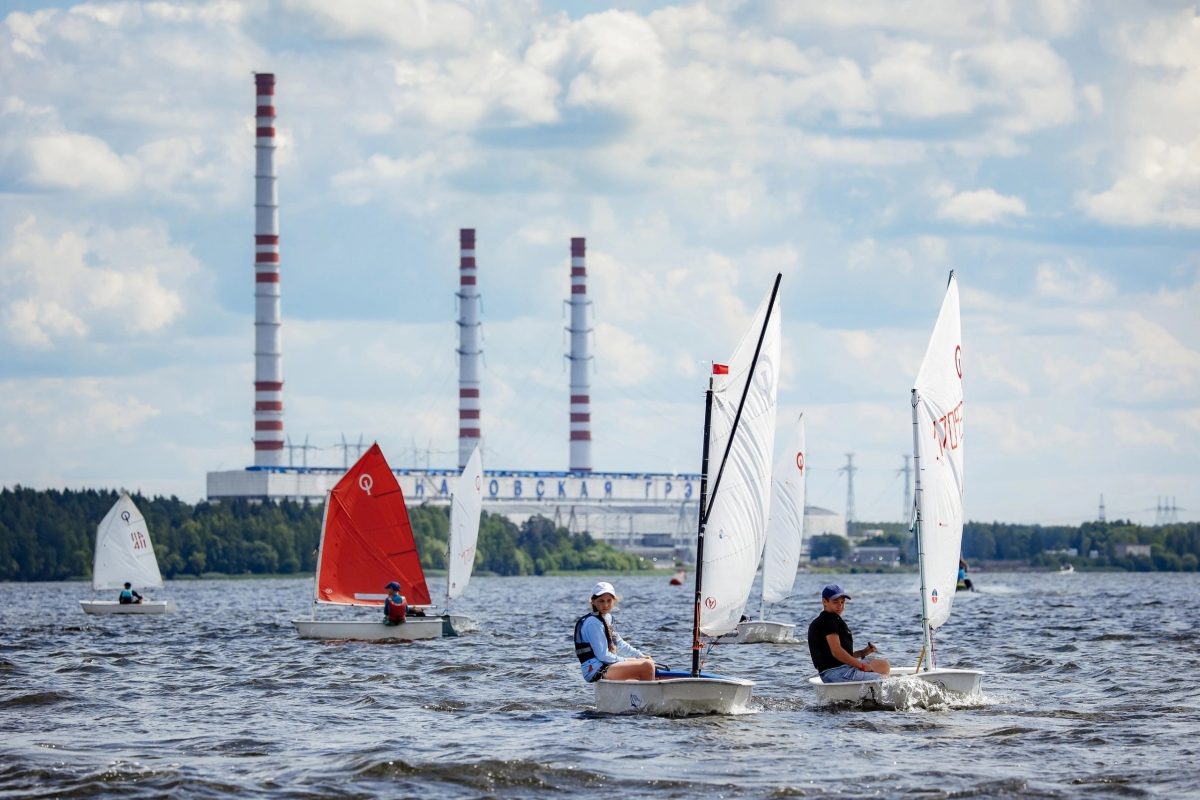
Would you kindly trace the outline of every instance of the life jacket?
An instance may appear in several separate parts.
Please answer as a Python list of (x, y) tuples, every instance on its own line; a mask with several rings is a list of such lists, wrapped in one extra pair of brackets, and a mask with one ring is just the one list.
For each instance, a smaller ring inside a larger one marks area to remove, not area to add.
[(119, 604), (131, 604), (135, 601), (131, 590), (125, 589), (121, 591), (119, 598)]
[(581, 664), (598, 657), (591, 645), (582, 635), (582, 625), (590, 616), (599, 618), (604, 627), (606, 637), (610, 651), (614, 648), (611, 630), (607, 622), (601, 615), (593, 611), (579, 618), (576, 622), (574, 632), (575, 653)]
[(385, 621), (390, 624), (396, 624), (405, 622), (407, 614), (407, 604), (406, 600), (402, 595), (399, 603), (393, 601), (390, 595), (385, 602)]

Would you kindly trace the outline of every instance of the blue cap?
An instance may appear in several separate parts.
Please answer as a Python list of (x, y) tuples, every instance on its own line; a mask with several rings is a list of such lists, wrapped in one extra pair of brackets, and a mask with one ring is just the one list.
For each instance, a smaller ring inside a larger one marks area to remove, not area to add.
[(385, 588), (390, 589), (400, 590), (401, 588), (400, 584), (396, 581), (392, 581), (387, 584)]
[(821, 594), (823, 600), (832, 600), (844, 596), (847, 600), (852, 599), (842, 588), (839, 584), (831, 584), (824, 587)]

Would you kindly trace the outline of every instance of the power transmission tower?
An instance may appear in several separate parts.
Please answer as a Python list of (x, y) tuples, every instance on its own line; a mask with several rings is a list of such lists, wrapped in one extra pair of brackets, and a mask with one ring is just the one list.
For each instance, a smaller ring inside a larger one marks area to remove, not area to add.
[(837, 471), (847, 473), (848, 484), (847, 489), (846, 512), (847, 533), (849, 534), (855, 515), (855, 507), (853, 481), (854, 474), (857, 470), (853, 463), (854, 453), (846, 453), (847, 464)]
[(901, 519), (908, 520), (911, 516), (912, 511), (910, 454), (903, 454), (904, 466), (896, 474), (904, 476), (904, 502)]

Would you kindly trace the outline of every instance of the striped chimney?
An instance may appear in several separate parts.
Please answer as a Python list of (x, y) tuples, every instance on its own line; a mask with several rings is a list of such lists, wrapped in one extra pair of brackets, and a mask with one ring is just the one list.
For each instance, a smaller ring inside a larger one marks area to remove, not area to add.
[(458, 463), (460, 469), (464, 468), (473, 450), (481, 438), (479, 364), (482, 353), (480, 346), (479, 299), (475, 250), (475, 229), (460, 229), (460, 288), (456, 296), (459, 301), (459, 345), (458, 350), (460, 375), (459, 384), (459, 448)]
[(586, 238), (571, 238), (571, 296), (568, 302), (571, 308), (570, 341), (570, 398), (569, 417), (570, 421), (569, 472), (592, 472), (591, 458), (590, 399), (589, 395), (588, 364), (591, 357), (588, 352), (588, 334), (592, 331), (587, 326), (587, 307), (589, 303), (586, 290)]
[(283, 386), (282, 363), (278, 210), (275, 165), (275, 139), (274, 74), (260, 73), (255, 75), (257, 100), (256, 104), (255, 239), (255, 429), (254, 437), (255, 466), (282, 466), (284, 443), (282, 391)]

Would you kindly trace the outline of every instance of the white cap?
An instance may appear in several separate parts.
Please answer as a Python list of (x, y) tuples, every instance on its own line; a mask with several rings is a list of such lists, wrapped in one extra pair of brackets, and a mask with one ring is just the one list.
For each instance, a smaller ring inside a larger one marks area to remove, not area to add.
[(605, 594), (611, 594), (614, 598), (617, 596), (614, 588), (612, 584), (605, 581), (601, 581), (594, 586), (591, 593), (591, 597), (595, 598)]

